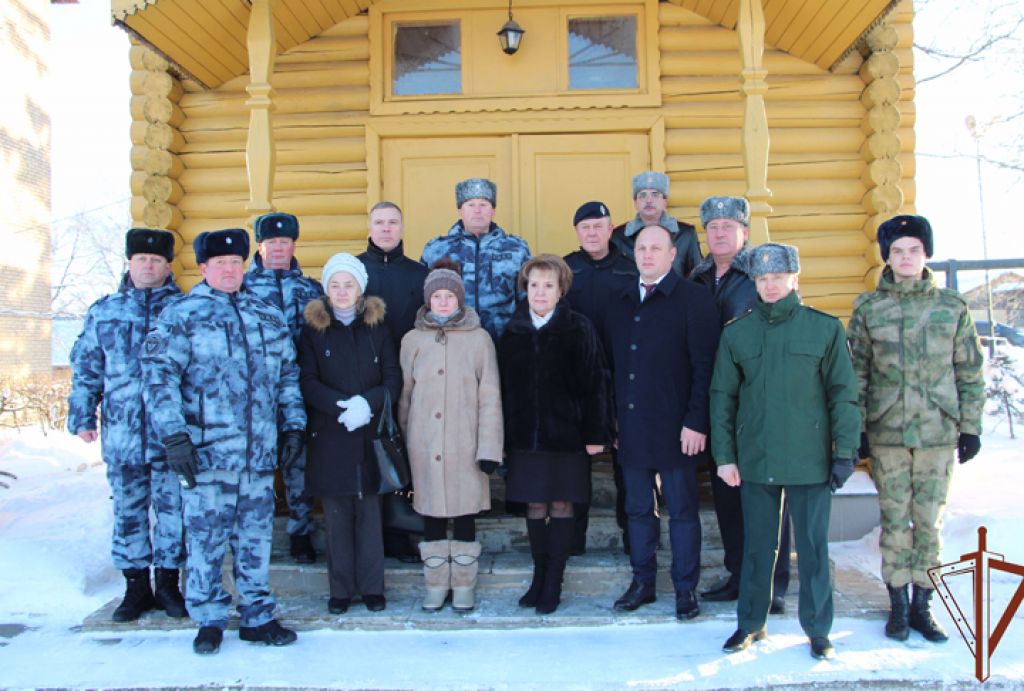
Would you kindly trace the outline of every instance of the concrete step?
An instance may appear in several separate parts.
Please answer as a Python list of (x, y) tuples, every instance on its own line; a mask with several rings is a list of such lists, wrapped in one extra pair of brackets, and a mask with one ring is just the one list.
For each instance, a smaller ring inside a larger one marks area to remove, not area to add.
[[(531, 609), (518, 608), (518, 599), (527, 589), (532, 572), (528, 554), (513, 552), (485, 555), (481, 568), (476, 610), (468, 614), (456, 613), (447, 606), (440, 612), (428, 613), (421, 610), (422, 574), (420, 567), (387, 559), (386, 582), (387, 608), (382, 612), (368, 612), (357, 599), (345, 615), (328, 614), (326, 576), (323, 566), (290, 567), (274, 565), (279, 619), (299, 631), (323, 629), (396, 630), (418, 629), (439, 630), (478, 628), (506, 629), (557, 626), (591, 626), (632, 625), (675, 621), (673, 591), (667, 572), (668, 554), (659, 560), (658, 601), (630, 613), (616, 612), (611, 605), (630, 583), (628, 560), (618, 553), (594, 551), (583, 556), (571, 558), (565, 576), (562, 603), (555, 613), (540, 617)], [(888, 604), (884, 588), (877, 580), (856, 569), (834, 570), (836, 616), (876, 617), (882, 620)], [(119, 600), (114, 599), (88, 617), (80, 628), (84, 632), (107, 635), (142, 630), (193, 629), (195, 624), (188, 619), (172, 620), (161, 612), (146, 613), (138, 622), (118, 624), (109, 619)], [(694, 625), (709, 618), (734, 620), (735, 602), (716, 603), (701, 601), (702, 616), (683, 625)], [(799, 593), (797, 566), (794, 559), (792, 584), (786, 598), (788, 613), (780, 616), (795, 620)], [(702, 568), (700, 589), (704, 589), (725, 574), (723, 567), (708, 564)], [(232, 611), (230, 628), (237, 628), (237, 618)]]

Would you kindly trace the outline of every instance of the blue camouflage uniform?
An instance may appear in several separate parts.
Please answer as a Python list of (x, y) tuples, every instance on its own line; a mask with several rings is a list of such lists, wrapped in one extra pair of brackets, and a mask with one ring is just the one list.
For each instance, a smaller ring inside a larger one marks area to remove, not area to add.
[[(293, 257), (291, 268), (284, 270), (264, 268), (261, 255), (255, 254), (245, 277), (245, 285), (258, 297), (277, 306), (285, 315), (293, 340), (297, 344), (304, 323), (303, 310), (308, 303), (324, 295), (320, 282), (304, 275), (297, 261)], [(314, 522), (312, 516), (313, 498), (305, 493), (306, 452), (304, 448), (294, 462), (281, 469), (284, 482), (289, 515), (287, 531), (290, 535), (308, 535), (314, 531)]]
[[(101, 407), (102, 453), (112, 494), (114, 520), (113, 524), (112, 555), (114, 566), (120, 570), (146, 568), (153, 564), (159, 568), (178, 569), (184, 561), (180, 488), (177, 478), (167, 465), (163, 446), (153, 428), (143, 398), (141, 371), (141, 350), (146, 334), (166, 306), (181, 296), (172, 276), (159, 288), (137, 289), (127, 272), (117, 292), (99, 299), (89, 308), (83, 328), (71, 352), (72, 388), (69, 398), (68, 430), (73, 434), (97, 429), (97, 408)], [(152, 540), (150, 536), (150, 506), (154, 515)]]
[(197, 453), (196, 488), (182, 491), (188, 554), (186, 594), (189, 614), (199, 625), (226, 628), (231, 597), (223, 585), (221, 569), (227, 544), (233, 551), (235, 583), (240, 597), (239, 611), (243, 627), (258, 627), (272, 620), (275, 603), (268, 584), (274, 509), (273, 472), (278, 460), (278, 431), (305, 430), (306, 417), (299, 387), (295, 347), (281, 310), (257, 297), (244, 287), (234, 294), (216, 290), (203, 282), (165, 311), (147, 339), (143, 358), (144, 398), (153, 415), (153, 425), (161, 440), (177, 433), (188, 433)]
[(466, 231), (460, 219), (447, 233), (428, 242), (421, 255), (421, 263), (428, 267), (442, 257), (448, 257), (460, 264), (464, 283), (466, 304), (479, 314), (483, 328), (497, 341), (514, 313), (517, 299), (523, 297), (517, 290), (517, 280), (519, 269), (530, 257), (529, 245), (520, 237), (508, 234), (493, 221), (488, 232), (479, 237)]

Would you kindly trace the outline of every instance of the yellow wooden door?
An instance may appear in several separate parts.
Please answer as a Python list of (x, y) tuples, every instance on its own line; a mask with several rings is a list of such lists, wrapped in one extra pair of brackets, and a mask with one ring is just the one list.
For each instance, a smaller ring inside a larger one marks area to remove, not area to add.
[(648, 135), (636, 133), (602, 133), (597, 134), (547, 135), (523, 136), (519, 138), (518, 157), (519, 165), (520, 209), (518, 233), (527, 239), (534, 254), (551, 253), (563, 255), (579, 248), (571, 222), (576, 209), (587, 201), (598, 200), (609, 206), (615, 224), (624, 222), (634, 215), (631, 191), (631, 176), (650, 167)]
[(510, 137), (468, 137), (464, 138), (397, 138), (382, 140), (382, 155), (383, 199), (395, 202), (402, 208), (405, 225), (404, 245), (407, 256), (418, 260), (426, 241), (445, 233), (459, 219), (455, 196), (455, 184), (470, 177), (482, 177), (494, 181), (498, 187), (496, 222), (504, 227), (512, 227), (514, 222), (513, 209)]
[(563, 255), (578, 248), (572, 226), (573, 212), (586, 201), (599, 200), (608, 205), (617, 224), (633, 216), (630, 182), (634, 173), (651, 168), (647, 134), (637, 133), (583, 134), (440, 138), (395, 138), (382, 140), (382, 198), (396, 202), (403, 208), (405, 221), (405, 245), (407, 255), (416, 259), (427, 241), (447, 231), (458, 218), (454, 193), (456, 182), (471, 177), (485, 177), (495, 181), (498, 187), (496, 222), (510, 232), (525, 238), (534, 254), (547, 252)]

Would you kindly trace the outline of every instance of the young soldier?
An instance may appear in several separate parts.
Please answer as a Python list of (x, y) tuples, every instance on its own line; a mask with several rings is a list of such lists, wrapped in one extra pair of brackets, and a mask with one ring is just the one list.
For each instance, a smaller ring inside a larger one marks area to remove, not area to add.
[[(849, 337), (859, 389), (859, 400), (866, 428), (861, 456), (870, 455), (872, 471), (880, 499), (882, 575), (890, 596), (891, 610), (885, 629), (886, 636), (905, 641), (912, 627), (933, 643), (948, 640), (945, 632), (934, 620), (930, 611), (931, 585), (927, 570), (940, 564), (942, 518), (954, 465), (954, 447), (962, 464), (978, 454), (984, 401), (983, 359), (976, 331), (964, 298), (956, 291), (937, 288), (932, 272), (924, 265), (933, 252), (933, 237), (929, 222), (922, 216), (899, 215), (883, 223), (876, 234), (885, 266), (877, 290), (858, 297), (849, 325)], [(912, 603), (907, 588), (913, 582)]]
[(719, 476), (727, 485), (740, 487), (745, 537), (737, 610), (738, 628), (722, 648), (735, 653), (764, 638), (772, 593), (772, 578), (778, 550), (782, 496), (788, 497), (799, 563), (799, 620), (810, 641), (812, 657), (822, 659), (835, 654), (829, 637), (833, 616), (833, 593), (828, 551), (828, 531), (832, 492), (842, 486), (852, 473), (860, 426), (855, 379), (843, 329), (838, 319), (802, 305), (797, 290), (799, 265), (796, 247), (767, 242), (751, 251), (750, 271), (759, 295), (753, 310), (728, 324), (723, 331), (711, 386), (711, 442)]
[[(144, 611), (157, 608), (178, 619), (187, 615), (179, 586), (179, 569), (184, 563), (180, 489), (176, 476), (168, 466), (163, 447), (151, 426), (152, 419), (142, 398), (141, 353), (145, 335), (165, 307), (181, 294), (171, 274), (175, 237), (167, 231), (136, 228), (126, 234), (126, 255), (130, 263), (118, 292), (100, 299), (89, 308), (82, 332), (70, 353), (73, 372), (68, 424), (69, 431), (89, 443), (97, 441), (97, 407), (101, 405), (103, 432), (101, 444), (113, 501), (114, 520), (112, 554), (115, 567), (122, 570), (126, 583), (126, 595), (113, 614), (114, 622), (136, 621)], [(155, 594), (150, 585), (150, 565), (155, 565)], [(150, 506), (154, 510), (151, 540)]]

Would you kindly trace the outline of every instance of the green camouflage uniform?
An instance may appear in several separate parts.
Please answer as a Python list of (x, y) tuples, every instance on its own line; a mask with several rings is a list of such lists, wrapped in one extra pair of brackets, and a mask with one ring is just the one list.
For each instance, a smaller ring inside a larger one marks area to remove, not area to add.
[(937, 288), (932, 272), (925, 267), (922, 279), (895, 283), (891, 269), (885, 268), (877, 290), (857, 297), (847, 331), (859, 387), (859, 399), (871, 452), (872, 469), (880, 500), (882, 528), (881, 534), (882, 576), (886, 583), (898, 588), (910, 582), (931, 589), (927, 570), (940, 564), (941, 524), (954, 462), (954, 451), (960, 433), (980, 435), (984, 400), (983, 359), (974, 324), (963, 296), (953, 290)]

